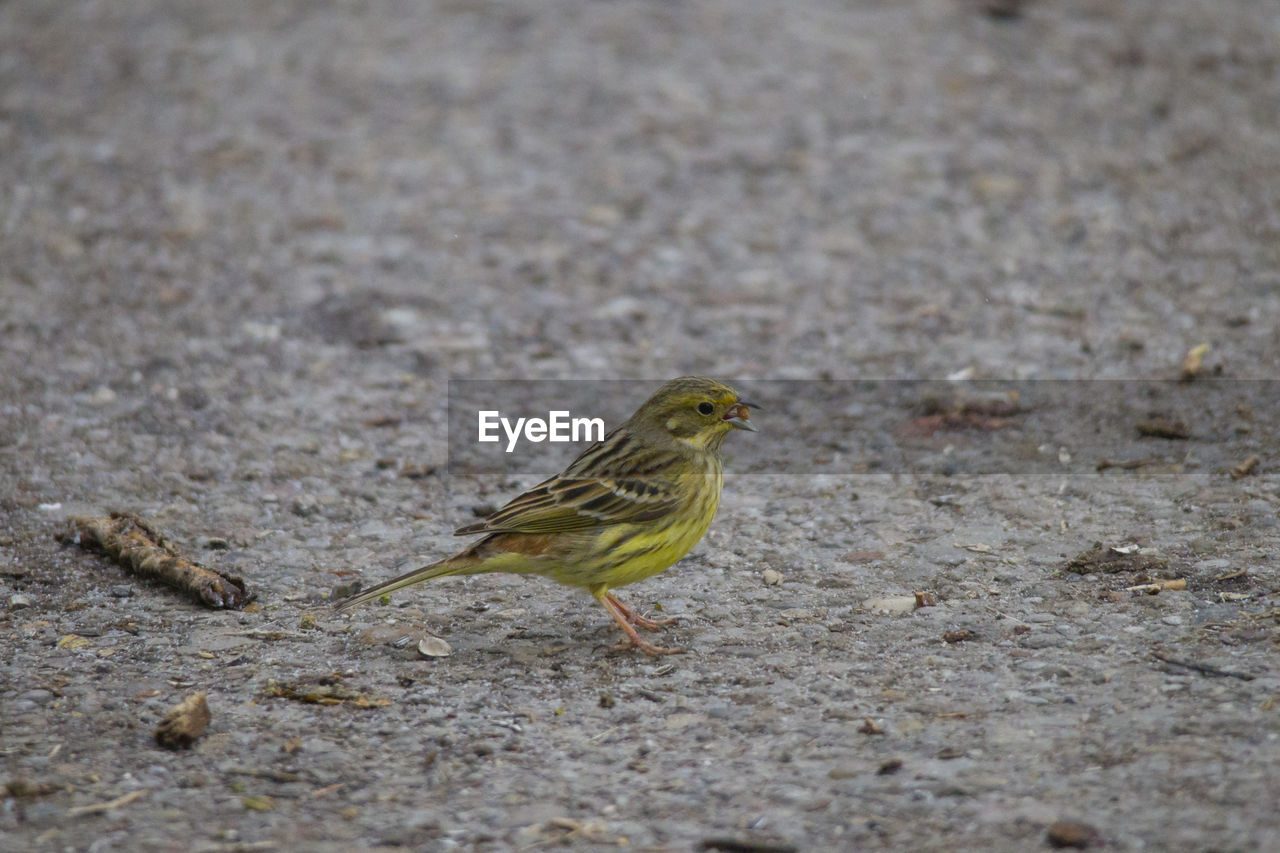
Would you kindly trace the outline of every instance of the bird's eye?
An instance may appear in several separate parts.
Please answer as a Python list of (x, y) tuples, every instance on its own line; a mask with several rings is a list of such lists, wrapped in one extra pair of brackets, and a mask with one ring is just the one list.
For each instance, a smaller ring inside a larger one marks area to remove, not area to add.
[(704, 401), (697, 406), (698, 412), (703, 415), (710, 415), (713, 413), (714, 409), (713, 405), (709, 402)]

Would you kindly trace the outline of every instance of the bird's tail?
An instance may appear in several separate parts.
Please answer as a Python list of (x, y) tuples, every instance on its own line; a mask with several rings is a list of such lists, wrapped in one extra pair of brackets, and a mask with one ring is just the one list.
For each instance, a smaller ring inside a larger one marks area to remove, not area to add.
[(473, 573), (479, 561), (463, 553), (408, 572), (334, 603), (333, 608), (337, 611), (343, 611), (375, 599), (383, 595), (418, 583), (444, 576)]

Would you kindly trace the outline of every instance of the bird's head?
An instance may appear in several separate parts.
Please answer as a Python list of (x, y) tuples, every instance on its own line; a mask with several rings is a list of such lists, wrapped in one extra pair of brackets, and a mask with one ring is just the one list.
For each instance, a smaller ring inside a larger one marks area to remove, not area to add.
[(749, 409), (756, 406), (741, 400), (734, 389), (713, 379), (702, 377), (682, 377), (668, 382), (637, 410), (628, 423), (633, 429), (654, 435), (666, 435), (698, 450), (716, 450), (730, 430), (740, 429), (756, 432), (756, 427), (749, 420)]

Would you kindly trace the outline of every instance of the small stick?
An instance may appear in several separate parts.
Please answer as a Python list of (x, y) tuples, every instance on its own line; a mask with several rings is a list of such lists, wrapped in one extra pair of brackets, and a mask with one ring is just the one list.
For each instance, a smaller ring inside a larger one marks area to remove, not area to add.
[(1157, 582), (1140, 584), (1134, 586), (1126, 587), (1124, 591), (1135, 592), (1142, 592), (1150, 594), (1157, 594), (1162, 591), (1171, 590), (1184, 590), (1188, 587), (1185, 579), (1172, 579)]
[(1251, 681), (1255, 679), (1254, 675), (1247, 673), (1222, 669), (1211, 665), (1174, 658), (1157, 649), (1152, 651), (1152, 656), (1163, 662), (1182, 667), (1207, 675), (1218, 677), (1231, 677), (1246, 681)]
[(72, 808), (67, 813), (72, 816), (78, 816), (92, 814), (101, 814), (128, 804), (142, 797), (147, 793), (145, 789), (139, 789), (108, 802)]
[(320, 788), (314, 790), (310, 792), (310, 797), (317, 798), (323, 797), (338, 790), (349, 783), (342, 781)]
[(1242, 462), (1232, 468), (1230, 472), (1231, 479), (1239, 479), (1248, 475), (1256, 469), (1261, 460), (1257, 454), (1253, 454), (1244, 459)]
[(109, 518), (77, 516), (70, 518), (73, 528), (72, 541), (84, 547), (100, 550), (127, 569), (138, 575), (156, 580), (185, 593), (197, 601), (211, 607), (238, 609), (252, 600), (242, 579), (211, 570), (187, 559), (152, 525), (134, 513), (112, 512)]

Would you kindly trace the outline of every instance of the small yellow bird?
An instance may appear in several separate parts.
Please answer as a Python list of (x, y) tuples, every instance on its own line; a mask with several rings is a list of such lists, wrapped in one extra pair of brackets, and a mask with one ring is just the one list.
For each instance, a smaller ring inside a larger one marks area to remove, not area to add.
[(610, 590), (660, 573), (683, 557), (705, 534), (717, 509), (724, 476), (719, 447), (731, 429), (758, 431), (749, 420), (749, 407), (730, 386), (705, 377), (682, 377), (666, 383), (623, 424), (583, 452), (562, 473), (521, 494), (485, 520), (456, 529), (455, 535), (484, 534), (483, 538), (453, 556), (382, 583), (334, 604), (339, 611), (373, 600), (386, 593), (438, 577), (495, 572), (542, 575), (563, 584), (588, 591), (604, 606), (628, 637), (620, 649), (635, 647), (650, 655), (679, 653), (683, 649), (659, 647), (641, 638), (636, 627), (657, 631), (672, 620), (650, 620), (616, 598)]

